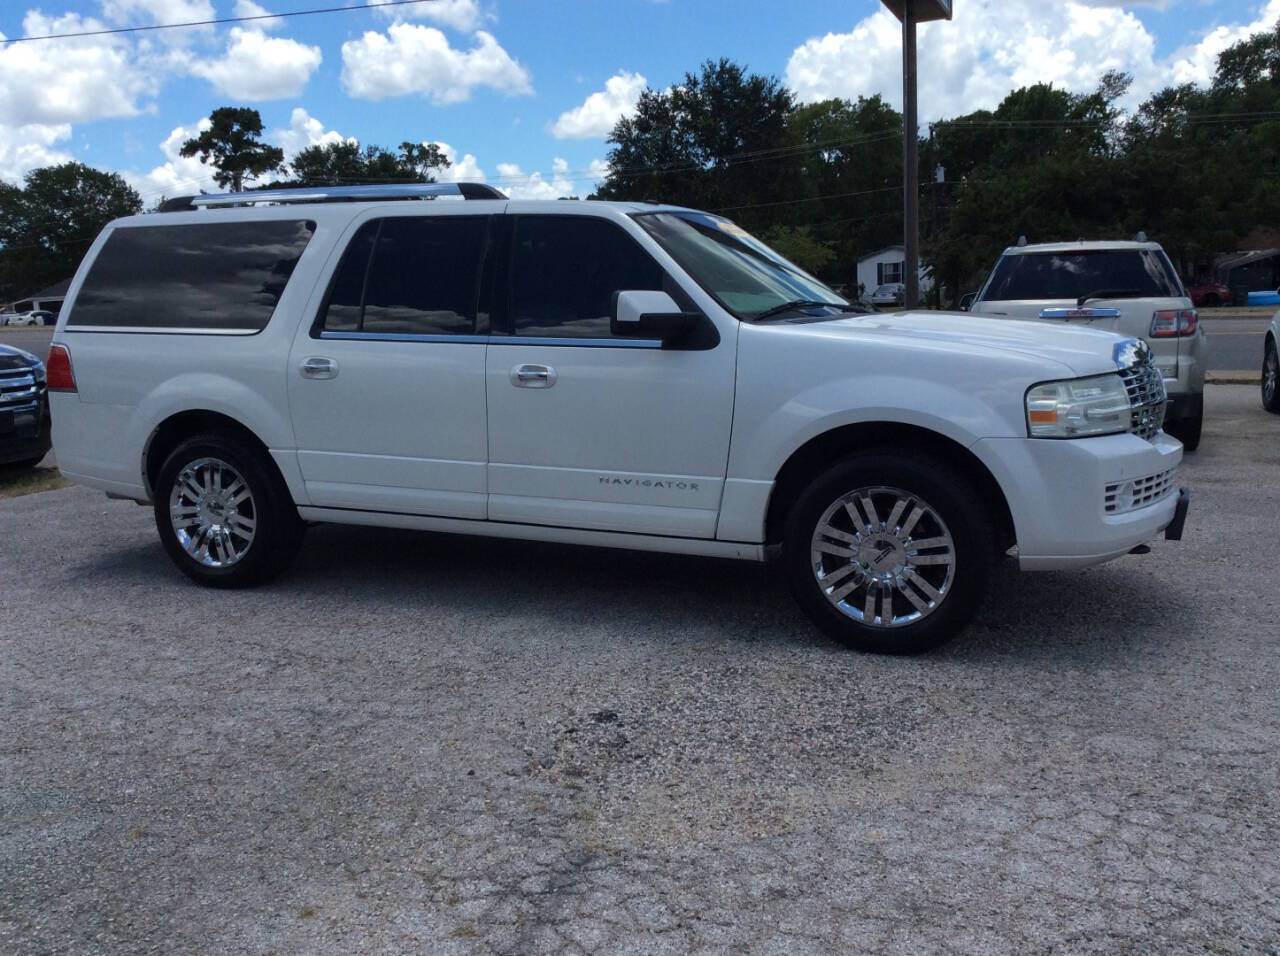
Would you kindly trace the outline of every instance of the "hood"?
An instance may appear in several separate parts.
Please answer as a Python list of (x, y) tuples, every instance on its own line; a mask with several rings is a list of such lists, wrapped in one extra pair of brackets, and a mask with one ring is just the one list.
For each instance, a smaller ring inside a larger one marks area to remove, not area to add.
[(914, 340), (933, 345), (953, 345), (959, 349), (981, 348), (1013, 353), (1033, 359), (1048, 360), (1064, 366), (1082, 376), (1116, 371), (1114, 356), (1118, 337), (1113, 334), (1072, 325), (1052, 325), (1038, 321), (1023, 321), (989, 317), (961, 312), (900, 312), (889, 314), (860, 315), (814, 324), (815, 328), (839, 329), (858, 334), (891, 337), (903, 340)]
[(0, 344), (0, 371), (30, 368), (41, 364), (41, 360), (35, 355), (24, 350)]

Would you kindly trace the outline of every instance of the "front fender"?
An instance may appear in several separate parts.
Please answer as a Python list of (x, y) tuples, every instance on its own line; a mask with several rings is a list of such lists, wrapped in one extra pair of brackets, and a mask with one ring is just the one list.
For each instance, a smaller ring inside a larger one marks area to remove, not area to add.
[[(749, 414), (736, 415), (729, 470), (729, 477), (772, 481), (790, 456), (814, 438), (844, 426), (868, 423), (894, 423), (918, 427), (943, 436), (968, 449), (983, 437), (1026, 437), (1020, 414), (1012, 422), (1007, 410), (994, 408), (984, 395), (961, 390), (940, 382), (923, 380), (905, 381), (899, 376), (870, 376), (847, 377), (821, 383), (800, 391), (772, 411), (755, 418)], [(1016, 390), (1016, 400), (1021, 404), (1022, 390)]]

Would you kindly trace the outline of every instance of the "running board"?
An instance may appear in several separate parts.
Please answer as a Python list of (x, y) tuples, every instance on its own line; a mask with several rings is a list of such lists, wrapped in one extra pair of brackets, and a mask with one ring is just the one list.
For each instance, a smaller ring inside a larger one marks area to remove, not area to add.
[(600, 531), (595, 530), (497, 522), (343, 509), (300, 506), (297, 511), (305, 521), (325, 522), (526, 540), (597, 547), (690, 555), (761, 562), (765, 559), (764, 546), (759, 544)]

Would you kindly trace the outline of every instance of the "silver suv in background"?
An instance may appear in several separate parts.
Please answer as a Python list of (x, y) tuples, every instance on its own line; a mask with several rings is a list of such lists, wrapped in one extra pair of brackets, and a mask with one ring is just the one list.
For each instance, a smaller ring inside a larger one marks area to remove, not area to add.
[(1018, 246), (1006, 249), (981, 290), (967, 305), (968, 310), (988, 315), (1083, 326), (1143, 339), (1150, 347), (1155, 365), (1161, 372), (1169, 401), (1164, 427), (1190, 451), (1198, 447), (1202, 430), (1206, 343), (1198, 315), (1178, 275), (1160, 244), (1139, 237), (1139, 241), (1100, 241), (1029, 245), (1022, 239)]

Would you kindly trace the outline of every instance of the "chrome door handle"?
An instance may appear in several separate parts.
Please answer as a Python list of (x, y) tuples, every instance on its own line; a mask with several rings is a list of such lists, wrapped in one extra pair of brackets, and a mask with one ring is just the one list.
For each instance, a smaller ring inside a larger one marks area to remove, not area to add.
[(534, 364), (517, 365), (511, 370), (510, 380), (514, 386), (526, 388), (548, 388), (554, 385), (557, 379), (555, 369), (549, 366)]
[(338, 367), (336, 361), (321, 357), (310, 357), (301, 362), (300, 369), (301, 376), (308, 379), (334, 379), (338, 373)]

